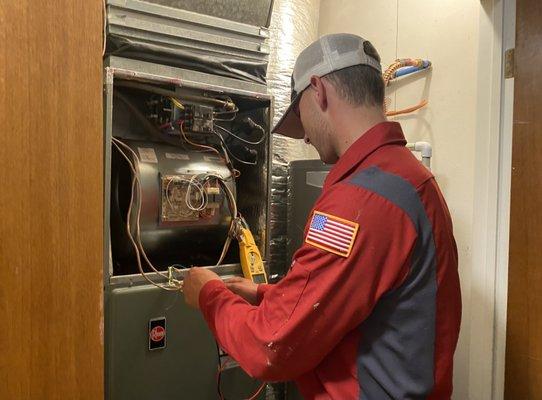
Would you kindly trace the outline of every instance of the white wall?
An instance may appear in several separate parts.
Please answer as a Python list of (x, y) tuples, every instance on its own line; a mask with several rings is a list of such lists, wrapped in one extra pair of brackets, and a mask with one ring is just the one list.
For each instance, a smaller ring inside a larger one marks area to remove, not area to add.
[(320, 35), (337, 32), (348, 32), (358, 34), (371, 41), (379, 51), (385, 68), (397, 58), (427, 58), (433, 62), (433, 71), (425, 78), (406, 78), (404, 82), (390, 87), (386, 94), (392, 99), (390, 109), (412, 106), (424, 98), (429, 99), (429, 105), (417, 113), (394, 119), (401, 122), (408, 141), (428, 140), (433, 146), (434, 152), (432, 169), (444, 193), (453, 217), (455, 237), (458, 244), (463, 301), (463, 316), (460, 340), (455, 359), (454, 399), (468, 399), (470, 325), (472, 261), (474, 203), (473, 198), (475, 170), (475, 145), (477, 117), (477, 91), (480, 3), (472, 0), (386, 0), (382, 1), (356, 0), (321, 0), (319, 31)]

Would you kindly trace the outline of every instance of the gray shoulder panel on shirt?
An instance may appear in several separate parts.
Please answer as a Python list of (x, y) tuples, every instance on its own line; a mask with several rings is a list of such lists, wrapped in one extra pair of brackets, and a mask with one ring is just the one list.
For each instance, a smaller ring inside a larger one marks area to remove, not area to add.
[[(354, 174), (346, 183), (363, 188), (383, 197), (404, 211), (413, 223), (418, 235), (417, 240), (411, 259), (411, 268), (405, 281), (400, 287), (389, 292), (380, 298), (369, 317), (361, 325), (362, 337), (358, 352), (358, 377), (360, 385), (360, 400), (408, 399), (424, 399), (432, 392), (434, 384), (434, 358), (436, 295), (437, 288), (436, 277), (436, 253), (432, 225), (416, 190), (411, 184), (400, 176), (388, 173), (376, 167), (371, 167)], [(396, 260), (402, 264), (407, 260)]]

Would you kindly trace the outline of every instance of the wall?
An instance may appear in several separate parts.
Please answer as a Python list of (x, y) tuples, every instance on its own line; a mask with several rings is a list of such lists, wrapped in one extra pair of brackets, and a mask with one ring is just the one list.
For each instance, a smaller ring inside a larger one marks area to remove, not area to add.
[(388, 88), (387, 95), (390, 99), (390, 109), (407, 107), (416, 104), (423, 98), (429, 98), (429, 105), (418, 113), (394, 119), (401, 122), (408, 141), (426, 140), (433, 145), (432, 169), (444, 193), (452, 214), (460, 261), (460, 272), (464, 307), (460, 340), (455, 359), (454, 399), (468, 399), (471, 294), (472, 260), (474, 202), (475, 148), (477, 109), (478, 46), (480, 3), (467, 0), (443, 0), (439, 1), (391, 0), (380, 2), (364, 0), (321, 0), (319, 34), (324, 34), (344, 31), (358, 34), (372, 41), (379, 51), (385, 68), (397, 58), (412, 57), (429, 58), (434, 64), (434, 70), (425, 78), (407, 78), (402, 82)]
[(102, 274), (103, 232), (102, 90), (101, 44), (102, 20), (101, 1), (61, 0), (53, 2), (38, 2), (27, 0), (0, 1), (0, 130), (2, 137), (0, 153), (0, 320), (3, 324), (0, 339), (0, 397), (4, 399), (103, 399)]

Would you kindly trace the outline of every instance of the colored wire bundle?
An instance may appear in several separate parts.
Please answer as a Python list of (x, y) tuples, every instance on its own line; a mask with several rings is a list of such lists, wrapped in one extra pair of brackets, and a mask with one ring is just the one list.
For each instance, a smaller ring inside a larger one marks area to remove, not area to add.
[[(183, 127), (184, 125), (184, 120), (179, 120), (178, 123), (180, 133), (183, 140), (187, 143), (194, 147), (201, 149), (200, 151), (208, 151), (216, 153), (225, 163), (228, 167), (235, 178), (239, 177), (241, 174), (239, 170), (235, 169), (229, 157), (229, 150), (225, 144), (226, 143), (221, 143), (222, 154), (215, 148), (211, 146), (205, 145), (191, 141), (186, 134)], [(171, 97), (172, 104), (179, 109), (184, 110), (184, 107), (180, 101)]]
[[(432, 66), (431, 62), (427, 60), (405, 58), (407, 59), (399, 59), (390, 65), (383, 74), (383, 78), (386, 86), (389, 86), (390, 82), (399, 77), (415, 73), (431, 68)], [(422, 108), (428, 104), (428, 100), (422, 100), (421, 102), (414, 106), (399, 110), (388, 111), (385, 105), (386, 116), (393, 116), (410, 113)]]

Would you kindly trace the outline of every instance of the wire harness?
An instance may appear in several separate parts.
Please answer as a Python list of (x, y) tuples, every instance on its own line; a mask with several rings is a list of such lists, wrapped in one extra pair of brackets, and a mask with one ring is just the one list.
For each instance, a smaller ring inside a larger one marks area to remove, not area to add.
[[(398, 59), (387, 68), (383, 75), (384, 82), (386, 87), (389, 86), (392, 81), (400, 77), (420, 72), (432, 68), (432, 64), (430, 61), (421, 59), (403, 58), (405, 59)], [(411, 113), (425, 107), (428, 103), (428, 101), (424, 99), (414, 106), (399, 110), (390, 111), (386, 109), (386, 116), (394, 116)]]

